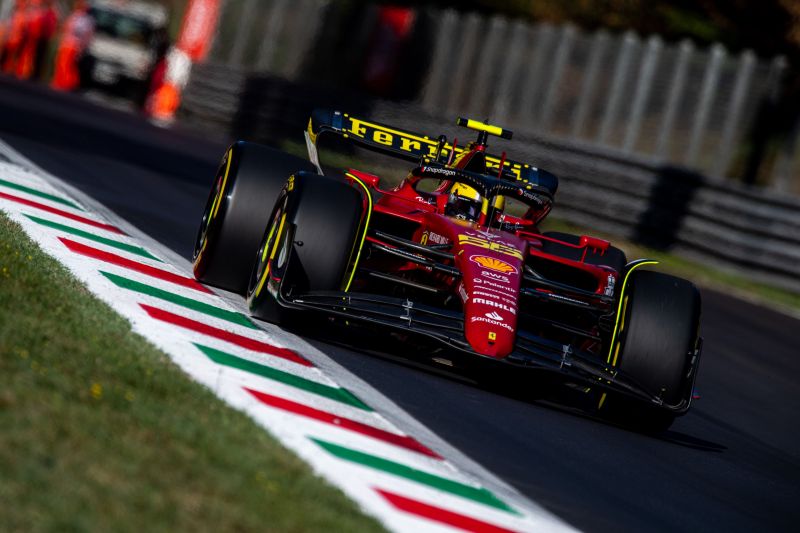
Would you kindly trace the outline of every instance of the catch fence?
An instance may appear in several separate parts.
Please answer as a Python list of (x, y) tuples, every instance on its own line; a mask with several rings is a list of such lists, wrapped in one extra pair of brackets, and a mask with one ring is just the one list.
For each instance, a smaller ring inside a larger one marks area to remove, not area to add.
[[(219, 27), (208, 61), (254, 73), (267, 74), (293, 81), (311, 81), (412, 102), (431, 115), (449, 123), (457, 114), (486, 119), (518, 131), (644, 157), (655, 163), (688, 167), (714, 179), (742, 179), (754, 149), (753, 131), (758, 114), (775, 102), (788, 67), (785, 58), (760, 59), (750, 50), (733, 54), (719, 44), (702, 49), (687, 41), (667, 43), (657, 36), (643, 38), (633, 33), (584, 32), (570, 25), (557, 26), (452, 10), (412, 9), (387, 15), (385, 7), (315, 0), (227, 0), (223, 6)], [(780, 191), (800, 189), (800, 158), (796, 133), (787, 140), (761, 181)]]

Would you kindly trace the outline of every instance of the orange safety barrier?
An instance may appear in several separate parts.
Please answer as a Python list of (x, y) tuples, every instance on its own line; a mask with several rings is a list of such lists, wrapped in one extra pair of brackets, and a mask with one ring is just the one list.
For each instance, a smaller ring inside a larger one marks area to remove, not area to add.
[(51, 87), (58, 90), (71, 91), (77, 89), (80, 85), (79, 60), (85, 48), (90, 41), (94, 31), (94, 24), (87, 12), (87, 7), (83, 1), (77, 1), (73, 12), (67, 19), (64, 25), (60, 44), (55, 57), (54, 73), (51, 83)]
[(154, 92), (151, 98), (149, 106), (149, 112), (152, 118), (163, 121), (170, 121), (174, 116), (180, 103), (180, 90), (176, 84), (166, 81), (159, 86)]
[(173, 119), (180, 103), (181, 92), (187, 82), (192, 63), (205, 58), (216, 27), (219, 8), (219, 0), (189, 0), (184, 17), (177, 43), (168, 54), (163, 65), (163, 76), (161, 80), (154, 80), (153, 87), (146, 106), (147, 113), (157, 121), (168, 122)]
[(19, 56), (25, 39), (25, 35), (27, 15), (27, 4), (26, 0), (17, 0), (16, 6), (13, 14), (10, 18), (7, 29), (5, 42), (3, 43), (2, 54), (2, 72), (12, 74), (16, 73)]

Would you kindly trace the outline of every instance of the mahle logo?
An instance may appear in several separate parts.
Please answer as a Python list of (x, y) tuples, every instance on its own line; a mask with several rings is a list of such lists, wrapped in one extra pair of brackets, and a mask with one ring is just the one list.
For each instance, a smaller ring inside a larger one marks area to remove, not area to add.
[[(513, 315), (516, 315), (516, 309), (513, 307), (494, 300), (483, 298), (473, 298), (472, 301), (473, 303), (493, 307), (509, 312)], [(488, 313), (486, 316), (488, 317)], [(493, 312), (495, 314), (497, 313)]]
[(474, 255), (470, 257), (471, 261), (487, 269), (506, 274), (512, 273), (517, 274), (518, 272), (517, 268), (510, 264), (499, 259), (482, 255)]

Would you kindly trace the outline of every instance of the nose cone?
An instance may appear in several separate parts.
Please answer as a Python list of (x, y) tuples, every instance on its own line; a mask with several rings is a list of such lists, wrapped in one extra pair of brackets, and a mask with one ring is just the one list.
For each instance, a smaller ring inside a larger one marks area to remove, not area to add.
[(503, 358), (512, 352), (515, 341), (515, 329), (516, 317), (507, 313), (492, 311), (484, 313), (472, 311), (466, 313), (465, 334), (467, 340), (474, 350), (483, 355), (495, 358)]
[(464, 319), (465, 337), (474, 350), (480, 354), (496, 358), (503, 358), (512, 352), (515, 344), (518, 306), (518, 295), (521, 279), (522, 260), (517, 257), (486, 253), (472, 253), (466, 250), (460, 257), (467, 257), (462, 262), (463, 281), (465, 298), (464, 305)]

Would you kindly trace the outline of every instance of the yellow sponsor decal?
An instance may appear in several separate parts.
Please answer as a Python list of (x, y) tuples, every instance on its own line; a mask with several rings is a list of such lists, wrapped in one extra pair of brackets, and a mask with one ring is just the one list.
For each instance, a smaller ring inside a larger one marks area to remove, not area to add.
[[(347, 115), (344, 116), (346, 120), (344, 137), (354, 136), (366, 141), (386, 146), (401, 151), (433, 158), (437, 155), (438, 141), (425, 136), (421, 136), (402, 131)], [(516, 177), (520, 177), (523, 165), (507, 160), (504, 165), (505, 169), (512, 172)], [(486, 162), (489, 169), (499, 170), (500, 158), (490, 155), (486, 155)], [(445, 144), (442, 149), (443, 155), (448, 156), (453, 149), (452, 144)], [(463, 148), (456, 148), (456, 154), (463, 153)], [(312, 142), (315, 142), (315, 137), (312, 137)]]
[(316, 144), (317, 136), (314, 132), (313, 129), (313, 121), (310, 117), (307, 128), (307, 131), (310, 139), (312, 143)]
[(517, 269), (513, 266), (506, 262), (492, 257), (476, 255), (478, 256), (471, 256), (470, 260), (487, 269), (507, 274), (510, 273), (517, 273)]
[(344, 128), (349, 134), (367, 141), (386, 146), (406, 152), (417, 154), (425, 154), (429, 157), (436, 157), (437, 142), (426, 137), (422, 137), (356, 118), (348, 116), (350, 124)]
[[(521, 168), (522, 168), (520, 164), (511, 164), (507, 161), (504, 165), (505, 170), (510, 171), (517, 179), (521, 179)], [(493, 156), (486, 156), (486, 165), (488, 169), (492, 170), (499, 171), (500, 159)]]
[(522, 260), (523, 256), (521, 252), (515, 248), (498, 242), (493, 242), (479, 237), (462, 234), (458, 238), (459, 244), (466, 244), (508, 255), (516, 258)]

